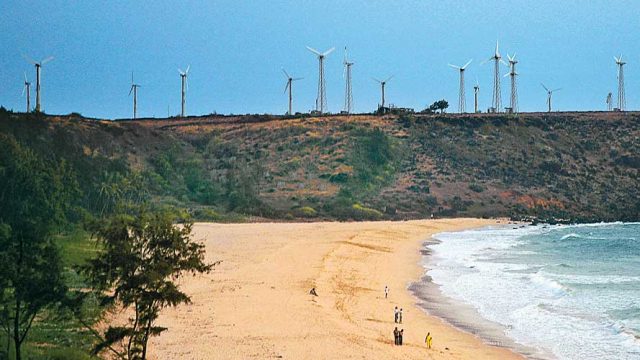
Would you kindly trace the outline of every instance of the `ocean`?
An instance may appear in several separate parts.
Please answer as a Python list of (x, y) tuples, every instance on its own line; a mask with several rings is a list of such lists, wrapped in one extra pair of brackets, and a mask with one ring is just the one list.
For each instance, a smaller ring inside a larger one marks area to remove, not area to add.
[[(436, 315), (443, 316), (455, 325), (463, 327), (493, 343), (511, 347), (532, 358), (543, 359), (640, 359), (640, 223), (604, 223), (570, 226), (560, 225), (556, 226), (542, 225), (530, 226), (508, 225), (454, 233), (441, 233), (434, 236), (439, 242), (427, 246), (431, 256), (425, 256), (426, 281), (436, 288), (441, 300), (422, 296), (425, 308)], [(449, 310), (439, 312), (446, 302)]]

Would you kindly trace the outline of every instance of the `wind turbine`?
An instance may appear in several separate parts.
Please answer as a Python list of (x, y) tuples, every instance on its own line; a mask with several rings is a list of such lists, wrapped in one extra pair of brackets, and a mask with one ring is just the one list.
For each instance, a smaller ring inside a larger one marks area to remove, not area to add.
[(27, 113), (30, 112), (30, 88), (31, 82), (28, 81), (27, 76), (25, 71), (24, 76), (24, 87), (23, 89), (22, 96), (25, 96), (26, 93), (26, 111)]
[(327, 110), (326, 95), (326, 91), (324, 73), (324, 58), (336, 49), (334, 47), (322, 53), (308, 46), (307, 47), (308, 50), (317, 55), (319, 63), (319, 72), (318, 89), (318, 93), (316, 101), (316, 111), (322, 114)]
[(43, 65), (55, 58), (51, 56), (38, 62), (28, 57), (23, 55), (28, 61), (35, 65), (36, 71), (36, 104), (35, 111), (40, 113), (41, 109), (41, 69)]
[(516, 71), (516, 64), (519, 62), (514, 58), (516, 57), (515, 52), (513, 56), (507, 56), (509, 63), (510, 69), (509, 73), (508, 73), (503, 76), (510, 76), (511, 82), (511, 89), (510, 106), (512, 113), (518, 113), (518, 107), (516, 75), (520, 75)]
[(284, 74), (287, 79), (287, 82), (285, 87), (284, 92), (288, 92), (286, 91), (289, 90), (289, 94), (288, 96), (289, 100), (288, 105), (288, 110), (287, 115), (292, 115), (292, 85), (293, 81), (295, 81), (303, 79), (302, 77), (296, 78), (291, 77), (283, 68), (282, 70)]
[(467, 66), (472, 62), (471, 58), (466, 64), (461, 67), (455, 65), (449, 64), (448, 65), (453, 68), (459, 70), (460, 81), (459, 86), (460, 86), (459, 91), (459, 102), (458, 106), (459, 110), (459, 113), (465, 113), (466, 101), (464, 81), (464, 73)]
[(478, 113), (478, 101), (479, 89), (480, 89), (477, 78), (476, 79), (476, 83), (474, 87), (474, 112), (477, 113)]
[(627, 63), (622, 60), (622, 54), (619, 58), (614, 56), (615, 61), (618, 66), (618, 111), (625, 111), (626, 103), (625, 94), (624, 75), (623, 66)]
[(612, 98), (612, 94), (613, 93), (609, 92), (606, 98), (607, 110), (608, 111), (612, 111), (612, 105), (613, 107)]
[(188, 85), (187, 78), (190, 67), (190, 65), (188, 65), (185, 71), (182, 71), (179, 67), (178, 69), (181, 79), (181, 117), (185, 117), (186, 92), (188, 89)]
[(383, 113), (384, 112), (385, 102), (385, 89), (386, 83), (392, 79), (394, 75), (391, 76), (384, 80), (379, 80), (375, 78), (372, 79), (380, 84), (381, 86), (381, 104), (379, 109), (381, 109)]
[(547, 91), (547, 96), (548, 112), (551, 112), (552, 110), (552, 96), (555, 91), (557, 91), (561, 90), (561, 88), (553, 89), (555, 90), (550, 90), (542, 83), (541, 82), (542, 87)]
[(484, 61), (483, 64), (489, 61), (494, 61), (494, 79), (493, 98), (492, 103), (494, 112), (500, 112), (501, 104), (500, 73), (499, 66), (500, 62), (506, 65), (499, 52), (499, 45), (497, 40), (494, 55), (490, 58)]
[(140, 86), (139, 84), (135, 84), (134, 81), (133, 73), (132, 71), (131, 78), (131, 86), (129, 94), (130, 97), (133, 92), (133, 119), (137, 119), (137, 90)]
[(345, 47), (344, 59), (343, 63), (344, 67), (344, 71), (343, 76), (345, 79), (345, 95), (344, 112), (348, 114), (352, 113), (353, 101), (352, 93), (351, 68), (353, 64), (354, 66), (354, 62), (349, 62), (347, 55), (347, 48)]

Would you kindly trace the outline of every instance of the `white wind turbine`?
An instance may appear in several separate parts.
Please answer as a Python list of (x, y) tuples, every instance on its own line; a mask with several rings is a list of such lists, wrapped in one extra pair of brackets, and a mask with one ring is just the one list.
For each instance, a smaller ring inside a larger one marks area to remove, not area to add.
[(562, 89), (563, 88), (558, 88), (551, 90), (546, 87), (543, 83), (541, 83), (542, 87), (546, 90), (547, 94), (547, 98), (548, 112), (551, 112), (552, 110), (552, 97), (553, 93)]
[(282, 69), (282, 70), (284, 74), (287, 79), (287, 82), (284, 90), (285, 94), (289, 90), (288, 99), (288, 110), (287, 115), (292, 115), (292, 82), (300, 80), (304, 78), (300, 77), (296, 78), (290, 76), (286, 71), (286, 70)]
[(139, 84), (135, 84), (134, 81), (133, 73), (132, 71), (131, 78), (131, 85), (129, 95), (130, 97), (133, 92), (133, 119), (137, 119), (137, 90), (140, 86)]
[(25, 71), (24, 76), (24, 86), (22, 94), (22, 96), (26, 96), (26, 113), (30, 112), (30, 88), (31, 82), (28, 81), (27, 76)]
[(307, 49), (316, 55), (317, 55), (319, 63), (318, 91), (316, 102), (316, 110), (322, 115), (326, 110), (327, 112), (326, 92), (324, 72), (324, 58), (336, 49), (332, 48), (322, 53), (308, 46), (307, 45)]
[(379, 109), (381, 109), (384, 113), (385, 101), (385, 87), (388, 81), (390, 81), (394, 76), (393, 74), (386, 79), (384, 80), (375, 79), (377, 78), (371, 78), (375, 81), (378, 82), (381, 86), (381, 104)]
[(453, 64), (448, 64), (448, 66), (458, 70), (460, 79), (459, 80), (459, 103), (458, 105), (459, 113), (464, 113), (466, 105), (466, 99), (464, 81), (464, 73), (467, 66), (472, 62), (471, 58), (466, 64), (461, 67)]
[(35, 112), (41, 112), (41, 69), (43, 65), (55, 58), (51, 56), (38, 62), (24, 55), (25, 59), (34, 65), (36, 69), (36, 103)]
[(187, 79), (190, 68), (189, 64), (184, 72), (179, 67), (178, 69), (181, 79), (181, 117), (185, 117), (186, 92), (188, 89), (188, 83)]

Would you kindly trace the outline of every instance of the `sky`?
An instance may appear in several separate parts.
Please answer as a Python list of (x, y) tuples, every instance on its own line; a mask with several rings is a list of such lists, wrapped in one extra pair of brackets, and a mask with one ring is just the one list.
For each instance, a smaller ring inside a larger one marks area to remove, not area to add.
[[(42, 103), (45, 113), (62, 114), (77, 112), (89, 117), (112, 119), (132, 117), (132, 99), (129, 95), (132, 71), (139, 87), (138, 117), (163, 117), (180, 112), (180, 77), (177, 69), (190, 66), (186, 111), (188, 115), (264, 113), (281, 114), (287, 111), (286, 80), (281, 68), (302, 79), (293, 84), (294, 111), (306, 112), (315, 107), (318, 77), (317, 59), (305, 46), (324, 51), (335, 46), (336, 50), (325, 61), (328, 109), (338, 113), (344, 106), (343, 50), (346, 45), (352, 62), (354, 107), (356, 112), (372, 112), (380, 101), (380, 87), (372, 78), (394, 77), (386, 86), (386, 102), (419, 110), (439, 99), (449, 100), (451, 113), (457, 110), (459, 82), (458, 71), (446, 65), (450, 63), (461, 65), (473, 58), (466, 72), (467, 111), (473, 108), (473, 86), (477, 79), (480, 89), (480, 108), (486, 111), (492, 102), (493, 65), (482, 62), (492, 56), (498, 39), (502, 56), (517, 53), (519, 111), (546, 110), (546, 94), (540, 82), (551, 88), (563, 88), (553, 95), (554, 110), (606, 110), (605, 97), (611, 91), (617, 99), (617, 70), (613, 56), (624, 55), (627, 109), (640, 108), (640, 30), (640, 1), (568, 0), (507, 1), (327, 0), (131, 1), (63, 1), (1, 0), (0, 7), (0, 106), (23, 112), (27, 103), (22, 95), (24, 73), (35, 84), (35, 71), (22, 55), (39, 60), (53, 55), (55, 59), (42, 67)], [(502, 79), (503, 106), (509, 106), (509, 77)], [(35, 85), (32, 88), (32, 107), (35, 102)]]

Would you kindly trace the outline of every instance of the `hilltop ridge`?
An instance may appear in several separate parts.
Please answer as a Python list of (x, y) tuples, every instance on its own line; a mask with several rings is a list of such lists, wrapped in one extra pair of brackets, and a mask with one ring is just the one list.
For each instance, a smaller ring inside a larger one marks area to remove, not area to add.
[[(607, 113), (603, 112), (506, 114), (368, 115), (311, 117), (243, 116), (216, 116), (120, 121), (89, 120), (78, 116), (51, 116), (5, 112), (0, 114), (0, 131), (15, 138), (42, 156), (66, 160), (76, 172), (83, 194), (78, 204), (92, 213), (112, 207), (118, 196), (136, 196), (164, 206), (188, 208), (197, 218), (213, 220), (239, 220), (247, 216), (275, 219), (326, 219), (349, 220), (471, 216), (528, 218), (544, 220), (591, 221), (640, 220), (640, 113)], [(110, 183), (129, 183), (126, 194), (105, 194)]]

